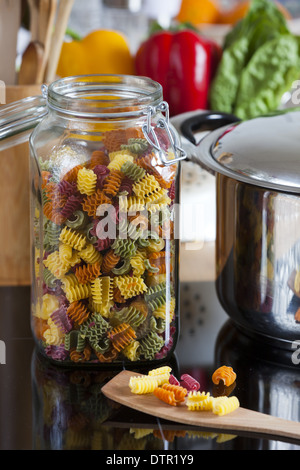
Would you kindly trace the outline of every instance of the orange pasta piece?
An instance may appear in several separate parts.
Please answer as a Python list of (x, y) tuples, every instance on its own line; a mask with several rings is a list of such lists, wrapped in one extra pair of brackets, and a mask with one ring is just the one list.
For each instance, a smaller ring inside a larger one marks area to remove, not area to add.
[(58, 225), (60, 225), (65, 221), (65, 217), (56, 209), (54, 208), (52, 203), (50, 202), (46, 202), (48, 203), (44, 204), (43, 211), (44, 214), (49, 220)]
[(117, 286), (113, 291), (113, 300), (117, 303), (125, 303), (127, 302), (125, 298), (123, 297), (119, 288)]
[(231, 385), (235, 382), (236, 378), (236, 374), (233, 369), (234, 368), (230, 367), (224, 365), (220, 367), (213, 373), (212, 378), (213, 383), (217, 385), (222, 381), (223, 381), (226, 386), (230, 386)]
[(108, 273), (117, 265), (121, 258), (119, 257), (121, 256), (116, 255), (112, 249), (110, 249), (105, 255), (103, 259), (102, 268), (103, 273), (106, 274)]
[(79, 301), (74, 301), (76, 302), (71, 303), (66, 312), (68, 316), (76, 325), (80, 325), (86, 321), (90, 315), (90, 311), (87, 308), (83, 303)]
[(181, 386), (177, 385), (169, 384), (170, 383), (166, 383), (162, 385), (162, 388), (168, 391), (170, 391), (174, 392), (175, 398), (177, 402), (182, 402), (184, 401), (187, 394), (187, 389)]
[(110, 174), (106, 177), (105, 182), (103, 186), (103, 190), (106, 195), (110, 197), (115, 197), (118, 193), (123, 179), (125, 175), (121, 171), (117, 170), (111, 170)]
[(77, 178), (79, 170), (85, 168), (81, 165), (78, 165), (76, 166), (67, 172), (63, 178), (63, 180), (69, 182), (69, 183), (73, 183), (77, 182)]
[(129, 128), (127, 129), (122, 129), (114, 130), (106, 132), (103, 139), (103, 143), (107, 149), (109, 153), (111, 153), (120, 150), (122, 144), (127, 144), (128, 140), (132, 138), (145, 138), (142, 129), (138, 128)]
[(175, 397), (175, 395), (173, 391), (165, 390), (165, 389), (161, 387), (157, 387), (153, 392), (154, 395), (162, 401), (172, 406), (177, 406), (178, 403)]
[(42, 179), (42, 183), (41, 188), (44, 189), (45, 189), (46, 186), (51, 176), (51, 173), (47, 171), (42, 171), (41, 173)]
[(111, 363), (118, 357), (119, 353), (113, 346), (111, 349), (103, 354), (99, 353), (95, 351), (95, 355), (96, 355), (100, 363)]
[(83, 202), (82, 205), (83, 210), (91, 217), (95, 217), (98, 207), (102, 205), (103, 204), (110, 204), (110, 200), (100, 189), (90, 196), (86, 197)]
[(113, 330), (108, 333), (108, 336), (112, 343), (114, 348), (115, 349), (119, 352), (123, 349), (129, 344), (136, 338), (136, 334), (131, 326), (125, 323), (121, 323), (123, 324), (117, 326)]
[(86, 166), (90, 169), (94, 169), (96, 166), (101, 165), (108, 166), (108, 165), (110, 162), (109, 157), (102, 151), (97, 151), (99, 150), (92, 152), (90, 163)]
[(76, 277), (81, 284), (86, 284), (100, 276), (101, 273), (100, 268), (100, 263), (96, 263), (92, 265), (80, 266), (76, 268), (75, 273)]

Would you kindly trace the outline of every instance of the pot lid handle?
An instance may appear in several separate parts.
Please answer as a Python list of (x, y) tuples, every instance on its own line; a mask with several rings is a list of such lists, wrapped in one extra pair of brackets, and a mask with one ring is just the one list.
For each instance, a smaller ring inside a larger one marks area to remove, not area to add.
[(194, 132), (207, 130), (211, 131), (227, 125), (235, 123), (240, 122), (239, 118), (232, 114), (211, 111), (194, 115), (191, 117), (183, 121), (180, 127), (181, 134), (193, 144), (195, 145), (197, 144), (194, 136)]
[(4, 150), (13, 146), (18, 145), (27, 141), (33, 130), (48, 113), (47, 100), (44, 96), (35, 96), (23, 99), (10, 104), (6, 105), (0, 107), (0, 151)]

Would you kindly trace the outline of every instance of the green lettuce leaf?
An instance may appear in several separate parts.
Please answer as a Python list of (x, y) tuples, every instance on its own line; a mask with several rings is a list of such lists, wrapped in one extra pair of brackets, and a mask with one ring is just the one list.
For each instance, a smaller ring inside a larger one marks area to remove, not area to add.
[(284, 35), (267, 42), (256, 51), (242, 72), (240, 82), (233, 112), (242, 119), (246, 119), (258, 116), (269, 112), (270, 110), (278, 108), (282, 97), (285, 92), (290, 90), (292, 83), (300, 77), (300, 69), (299, 50), (298, 39), (290, 35)]
[(246, 36), (239, 39), (227, 49), (223, 53), (222, 59), (215, 79), (212, 83), (210, 91), (210, 107), (215, 110), (223, 111), (232, 114), (237, 94), (239, 88), (240, 76), (246, 64), (246, 58), (249, 46), (249, 41)]

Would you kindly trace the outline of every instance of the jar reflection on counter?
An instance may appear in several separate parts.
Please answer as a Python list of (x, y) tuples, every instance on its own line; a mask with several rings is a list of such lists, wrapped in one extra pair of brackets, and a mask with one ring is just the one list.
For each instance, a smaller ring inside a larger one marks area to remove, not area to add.
[[(102, 386), (116, 375), (120, 371), (101, 370), (88, 370), (79, 366), (75, 368), (67, 368), (57, 367), (35, 351), (32, 360), (33, 418), (33, 449), (38, 450), (164, 450), (167, 442), (168, 449), (172, 450), (176, 436), (176, 431), (160, 428), (154, 418), (148, 424), (143, 414), (138, 415), (137, 421), (127, 421), (126, 412), (122, 406), (105, 397), (101, 391)], [(176, 360), (171, 358), (172, 367), (176, 367)], [(177, 431), (178, 436), (183, 434)]]
[(177, 299), (178, 243), (174, 235), (174, 204), (178, 199), (178, 164), (174, 161), (177, 148), (174, 142), (177, 136), (168, 127), (168, 118), (164, 119), (161, 109), (162, 91), (160, 84), (144, 78), (120, 76), (94, 76), (59, 80), (48, 88), (49, 114), (35, 130), (31, 138), (33, 265), (33, 304), (32, 325), (34, 336), (45, 355), (58, 363), (110, 364), (160, 361), (169, 356), (176, 345), (178, 314)]

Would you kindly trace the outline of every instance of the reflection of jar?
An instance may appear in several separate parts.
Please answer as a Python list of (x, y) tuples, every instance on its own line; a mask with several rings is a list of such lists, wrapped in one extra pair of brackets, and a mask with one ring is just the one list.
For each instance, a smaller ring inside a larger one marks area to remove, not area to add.
[(177, 192), (178, 161), (186, 156), (178, 146), (177, 136), (168, 121), (168, 106), (162, 99), (161, 85), (145, 78), (118, 76), (92, 76), (62, 79), (45, 89), (49, 113), (36, 128), (31, 137), (33, 268), (32, 329), (42, 352), (58, 363), (83, 363), (88, 364), (155, 361), (166, 358), (175, 345), (177, 336), (177, 244), (174, 233), (174, 210)]
[[(169, 431), (168, 423), (158, 426), (159, 422), (156, 418), (145, 419), (145, 415), (134, 411), (120, 405), (105, 397), (101, 392), (102, 386), (115, 376), (120, 371), (100, 370), (83, 367), (60, 367), (53, 364), (35, 351), (32, 360), (33, 418), (33, 447), (37, 450), (153, 450), (169, 448), (173, 446), (171, 438), (180, 435), (180, 431)], [(176, 364), (176, 360), (171, 357), (171, 364)], [(148, 371), (141, 369), (145, 374)], [(167, 444), (164, 439), (168, 439)]]

